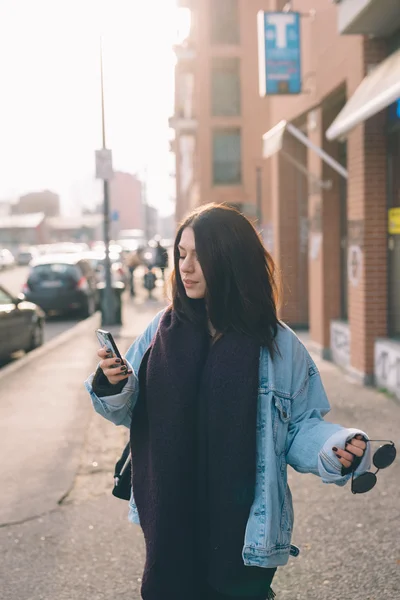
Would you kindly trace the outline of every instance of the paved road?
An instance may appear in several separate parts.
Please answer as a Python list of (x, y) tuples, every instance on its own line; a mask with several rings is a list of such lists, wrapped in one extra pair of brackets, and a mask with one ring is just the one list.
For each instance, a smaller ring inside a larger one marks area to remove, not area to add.
[[(142, 534), (139, 529), (127, 523), (127, 503), (110, 496), (113, 462), (121, 449), (126, 431), (113, 426), (79, 404), (88, 402), (88, 397), (79, 391), (79, 399), (72, 398), (72, 387), (70, 392), (75, 418), (64, 429), (63, 444), (69, 443), (76, 457), (77, 439), (82, 438), (83, 426), (76, 419), (89, 422), (73, 488), (63, 502), (38, 518), (0, 528), (0, 596), (2, 600), (104, 600), (138, 600), (144, 554)], [(294, 498), (296, 521), (293, 541), (301, 547), (301, 555), (279, 571), (274, 586), (278, 600), (400, 600), (400, 460), (388, 470), (380, 472), (376, 489), (364, 496), (352, 496), (349, 488), (323, 485), (318, 478), (289, 471), (289, 478)], [(348, 381), (339, 369), (329, 363), (317, 361), (333, 408), (330, 420), (349, 426), (358, 426), (378, 438), (391, 438), (400, 446), (400, 405), (386, 396)], [(58, 379), (54, 375), (40, 397), (40, 405), (32, 398), (33, 407), (29, 412), (29, 402), (25, 399), (21, 417), (7, 424), (16, 428), (19, 438), (26, 439), (31, 426), (32, 410), (37, 406), (36, 424), (45, 430), (46, 401), (54, 408), (53, 417), (57, 414), (54, 392)], [(22, 457), (25, 471), (29, 472), (30, 506), (47, 506), (53, 482), (50, 472), (47, 486), (38, 487), (34, 495), (35, 474), (42, 473), (32, 456), (30, 443), (14, 445)], [(126, 326), (119, 333), (117, 343), (123, 351), (160, 305), (148, 302), (126, 315)], [(82, 377), (83, 363), (93, 359), (81, 347), (77, 367), (70, 350), (66, 348), (71, 387)], [(14, 507), (14, 511), (24, 519), (23, 494), (29, 492), (22, 481), (19, 492), (22, 508)], [(0, 434), (0, 455), (4, 456), (4, 437)], [(21, 396), (29, 392), (24, 384), (21, 388)], [(64, 375), (61, 383), (64, 395), (66, 382)], [(62, 459), (68, 459), (68, 452), (62, 451)], [(11, 396), (17, 407), (19, 398)], [(0, 462), (0, 472), (4, 470), (4, 462)], [(43, 377), (47, 370), (42, 363)], [(67, 410), (63, 400), (62, 409)], [(24, 420), (25, 407), (28, 411)], [(37, 442), (43, 444), (39, 436)]]

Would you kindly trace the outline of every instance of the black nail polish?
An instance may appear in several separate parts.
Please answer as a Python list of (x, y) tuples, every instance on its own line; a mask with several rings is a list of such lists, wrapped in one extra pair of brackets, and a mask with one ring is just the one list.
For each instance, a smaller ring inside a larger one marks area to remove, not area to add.
[(338, 448), (336, 447), (332, 447), (333, 452), (337, 452), (338, 450)]
[(115, 361), (118, 365), (119, 364), (121, 363), (121, 360), (117, 358)]

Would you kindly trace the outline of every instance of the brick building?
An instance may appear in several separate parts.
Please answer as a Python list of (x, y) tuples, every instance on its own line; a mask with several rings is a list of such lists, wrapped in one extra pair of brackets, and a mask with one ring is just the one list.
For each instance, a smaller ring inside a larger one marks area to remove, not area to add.
[(202, 202), (229, 202), (237, 205), (249, 216), (256, 217), (257, 168), (262, 164), (262, 136), (268, 125), (266, 101), (258, 96), (257, 37), (257, 13), (260, 8), (267, 9), (268, 1), (240, 0), (234, 3), (230, 0), (219, 0), (215, 2), (203, 0), (178, 0), (180, 6), (192, 9), (192, 29), (188, 40), (175, 48), (177, 58), (176, 73), (176, 101), (175, 114), (170, 123), (175, 130), (174, 148), (176, 153), (177, 215), (178, 220), (191, 208)]
[(43, 212), (21, 215), (17, 214), (0, 216), (0, 248), (8, 248), (15, 252), (20, 245), (35, 245), (49, 242), (49, 230), (45, 215)]
[(117, 238), (119, 230), (134, 229), (143, 229), (144, 223), (143, 192), (142, 188), (143, 184), (135, 175), (128, 173), (115, 171), (113, 177), (110, 182), (110, 199), (111, 213), (113, 217), (112, 224), (112, 236)]
[[(177, 112), (172, 123), (176, 129), (177, 187), (177, 215), (180, 219), (192, 206), (211, 201), (239, 204), (245, 214), (258, 217), (266, 243), (283, 273), (284, 295), (281, 317), (293, 326), (307, 326), (316, 351), (342, 365), (353, 376), (366, 383), (374, 382), (400, 396), (400, 104), (400, 4), (391, 0), (292, 0), (179, 0), (192, 11), (193, 28), (189, 39), (177, 52)], [(257, 37), (257, 14), (261, 11), (281, 11), (284, 7), (301, 13), (302, 94), (260, 97)], [(179, 114), (183, 88), (186, 108)]]
[(20, 197), (17, 203), (14, 203), (11, 207), (12, 214), (19, 215), (29, 214), (43, 212), (48, 217), (55, 217), (60, 215), (60, 199), (57, 193), (47, 190), (42, 190), (44, 191), (32, 192)]

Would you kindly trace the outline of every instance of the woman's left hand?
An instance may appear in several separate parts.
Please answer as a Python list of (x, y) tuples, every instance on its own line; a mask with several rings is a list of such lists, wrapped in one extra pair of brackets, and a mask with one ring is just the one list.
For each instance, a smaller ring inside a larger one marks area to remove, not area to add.
[(366, 443), (364, 440), (362, 435), (357, 435), (347, 443), (345, 449), (341, 449), (333, 446), (333, 450), (338, 458), (340, 462), (345, 468), (349, 468), (352, 464), (355, 457), (360, 458), (363, 456), (366, 448)]

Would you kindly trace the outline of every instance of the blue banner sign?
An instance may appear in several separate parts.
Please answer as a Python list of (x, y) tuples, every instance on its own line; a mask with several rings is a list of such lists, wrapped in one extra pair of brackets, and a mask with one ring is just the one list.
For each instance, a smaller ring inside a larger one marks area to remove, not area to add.
[(388, 111), (388, 115), (389, 125), (390, 127), (396, 125), (400, 124), (400, 99), (399, 99), (389, 106)]
[(261, 11), (258, 15), (260, 85), (260, 96), (273, 95), (301, 94), (301, 59), (300, 36), (300, 14), (296, 12), (267, 12)]

